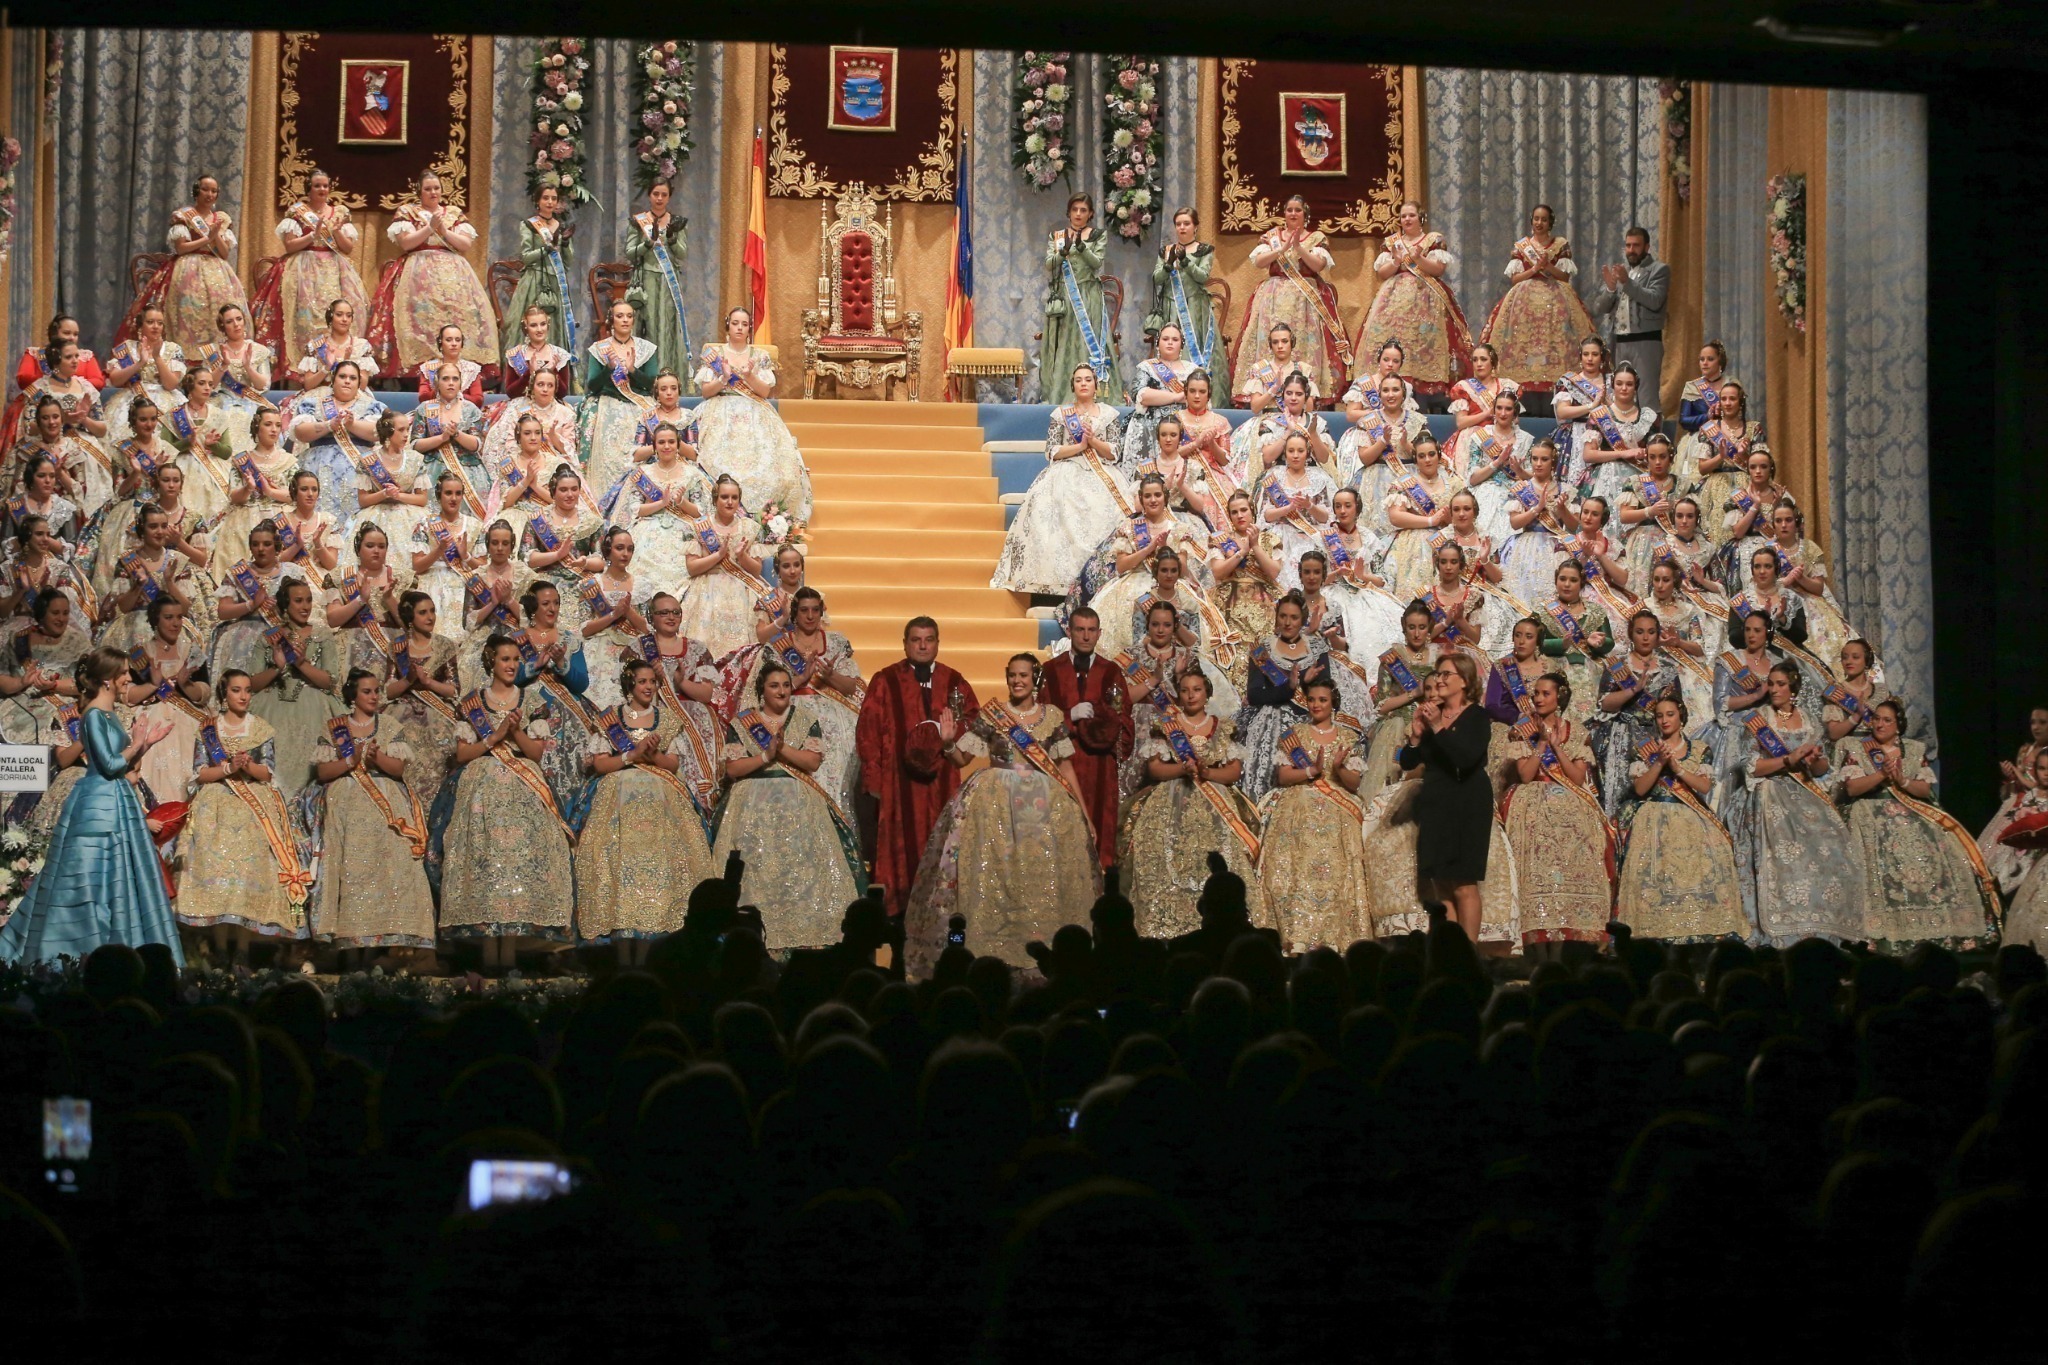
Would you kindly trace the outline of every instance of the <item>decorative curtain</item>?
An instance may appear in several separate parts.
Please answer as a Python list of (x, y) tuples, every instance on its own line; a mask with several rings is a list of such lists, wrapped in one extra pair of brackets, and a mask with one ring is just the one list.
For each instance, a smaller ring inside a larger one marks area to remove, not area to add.
[(1694, 196), (1705, 195), (1706, 212), (1702, 342), (1718, 338), (1728, 350), (1730, 373), (1743, 383), (1751, 420), (1760, 420), (1765, 412), (1765, 309), (1776, 304), (1767, 300), (1767, 258), (1765, 240), (1769, 89), (1764, 86), (1716, 84), (1713, 88), (1708, 123), (1711, 146), (1704, 177), (1695, 177)]
[[(600, 39), (589, 46), (592, 67), (585, 85), (586, 182), (595, 202), (575, 206), (569, 220), (575, 225), (573, 296), (581, 339), (593, 336), (586, 272), (597, 262), (624, 260), (625, 232), (632, 214), (646, 207), (636, 196), (629, 121), (636, 115), (632, 89), (636, 49), (648, 40)], [(698, 43), (691, 118), (692, 155), (684, 162), (671, 203), (671, 213), (688, 220), (686, 256), (681, 263), (686, 312), (693, 346), (713, 336), (719, 310), (719, 175), (724, 137), (722, 110), (724, 51), (722, 43)], [(492, 200), (489, 233), (492, 260), (517, 257), (520, 222), (532, 212), (526, 189), (535, 38), (494, 39)]]
[(1848, 618), (1866, 632), (1885, 657), (1888, 685), (1933, 722), (1933, 613), (1928, 510), (1929, 453), (1927, 367), (1927, 113), (1922, 96), (1833, 90), (1826, 95), (1828, 128), (1826, 249), (1827, 387), (1836, 591)]
[[(1092, 54), (1074, 54), (1067, 83), (1074, 89), (1067, 130), (1074, 153), (1071, 178), (1042, 191), (1027, 184), (1011, 162), (1012, 89), (1018, 67), (1017, 53), (979, 50), (973, 53), (973, 179), (976, 339), (986, 346), (1022, 346), (1028, 359), (1022, 398), (1037, 400), (1036, 359), (1046, 285), (1043, 254), (1046, 237), (1064, 222), (1064, 205), (1069, 193), (1087, 193), (1101, 213), (1103, 159), (1100, 145), (1102, 66)], [(1169, 226), (1172, 209), (1195, 203), (1201, 62), (1192, 58), (1164, 58), (1159, 92), (1166, 124), (1161, 179), (1165, 209), (1148, 233), (1136, 242), (1112, 237), (1105, 269), (1123, 282), (1125, 295), (1120, 324), (1125, 375), (1134, 359), (1146, 358), (1142, 321), (1150, 302), (1152, 261)]]
[(1545, 202), (1556, 212), (1555, 230), (1570, 241), (1578, 272), (1576, 287), (1588, 299), (1598, 286), (1600, 265), (1622, 260), (1624, 234), (1633, 225), (1650, 231), (1653, 251), (1659, 253), (1662, 122), (1658, 83), (1652, 79), (1428, 67), (1425, 80), (1429, 226), (1443, 233), (1455, 262), (1445, 277), (1477, 337), (1507, 285), (1503, 271), (1515, 242), (1528, 232), (1530, 211)]
[[(237, 234), (270, 233), (275, 215), (262, 208), (251, 223), (243, 183), (251, 41), (248, 32), (64, 29), (63, 77), (56, 120), (56, 308), (80, 317), (88, 346), (104, 354), (130, 300), (129, 261), (137, 253), (166, 251), (169, 215), (190, 201), (190, 183), (203, 173), (221, 183), (220, 208), (232, 216)], [(43, 319), (32, 323), (39, 338)]]
[(42, 65), (43, 31), (38, 29), (16, 29), (11, 62), (11, 103), (5, 114), (8, 128), (21, 144), (22, 158), (16, 169), (16, 214), (12, 226), (6, 306), (11, 349), (6, 352), (11, 361), (25, 345), (41, 345), (47, 318), (34, 317), (35, 259), (36, 181), (39, 158), (35, 138), (44, 86)]

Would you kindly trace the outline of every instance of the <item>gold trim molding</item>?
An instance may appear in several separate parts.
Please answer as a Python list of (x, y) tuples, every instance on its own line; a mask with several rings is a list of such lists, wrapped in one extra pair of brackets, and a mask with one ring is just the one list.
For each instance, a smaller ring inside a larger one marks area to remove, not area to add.
[[(301, 61), (320, 34), (312, 31), (287, 31), (282, 34), (279, 54), (277, 142), (278, 209), (287, 209), (304, 196), (308, 177), (316, 165), (298, 141), (299, 93), (296, 80)], [(464, 34), (435, 34), (436, 46), (448, 55), (451, 64), (450, 127), (448, 144), (427, 166), (441, 179), (444, 201), (467, 212), (468, 149), (471, 58), (471, 37)], [(331, 197), (351, 210), (369, 209), (368, 197), (347, 189), (336, 180)], [(387, 194), (380, 197), (377, 207), (389, 212), (412, 200), (410, 195)]]

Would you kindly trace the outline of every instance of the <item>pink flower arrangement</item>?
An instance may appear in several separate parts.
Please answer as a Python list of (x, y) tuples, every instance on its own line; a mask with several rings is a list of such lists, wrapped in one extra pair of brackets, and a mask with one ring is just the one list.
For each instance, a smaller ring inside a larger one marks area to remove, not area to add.
[(592, 202), (585, 180), (583, 124), (584, 87), (591, 65), (580, 37), (543, 38), (537, 46), (533, 67), (534, 130), (528, 142), (534, 158), (527, 177), (529, 194), (536, 197), (543, 188), (554, 188), (565, 205)]
[(13, 137), (0, 138), (0, 265), (4, 265), (11, 251), (12, 227), (17, 210), (16, 185), (16, 169), (22, 157), (21, 144)]
[(644, 131), (634, 146), (635, 181), (643, 192), (659, 181), (672, 181), (693, 148), (689, 133), (695, 70), (695, 46), (674, 39), (647, 43), (637, 50), (634, 76), (635, 110), (631, 126)]
[(1769, 242), (1769, 261), (1773, 282), (1773, 292), (1788, 323), (1798, 332), (1805, 333), (1807, 300), (1806, 176), (1798, 173), (1773, 176), (1767, 181)]
[(1689, 202), (1693, 171), (1690, 165), (1691, 131), (1691, 82), (1684, 80), (1660, 81), (1660, 96), (1664, 118), (1664, 146), (1667, 168), (1676, 196), (1681, 203)]
[(1015, 108), (1012, 132), (1013, 164), (1022, 169), (1027, 180), (1040, 190), (1071, 176), (1071, 153), (1064, 139), (1065, 113), (1071, 99), (1071, 88), (1065, 83), (1071, 52), (1024, 52), (1021, 57), (1014, 94)]
[(1136, 241), (1153, 224), (1162, 206), (1163, 187), (1158, 176), (1164, 141), (1158, 127), (1161, 115), (1159, 89), (1162, 67), (1157, 57), (1129, 54), (1105, 55), (1103, 88), (1104, 218), (1119, 236)]

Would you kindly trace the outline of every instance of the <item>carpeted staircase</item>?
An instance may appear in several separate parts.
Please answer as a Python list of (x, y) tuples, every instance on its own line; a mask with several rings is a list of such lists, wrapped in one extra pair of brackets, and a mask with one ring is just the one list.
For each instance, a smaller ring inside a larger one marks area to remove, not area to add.
[(1038, 647), (1039, 623), (1026, 617), (1023, 599), (987, 586), (1004, 539), (1004, 513), (975, 405), (784, 399), (776, 403), (812, 470), (814, 505), (806, 579), (826, 597), (832, 628), (848, 636), (864, 676), (900, 659), (903, 625), (912, 615), (929, 615), (941, 622), (941, 659), (964, 673), (983, 697), (1000, 696), (1004, 662), (1013, 654)]

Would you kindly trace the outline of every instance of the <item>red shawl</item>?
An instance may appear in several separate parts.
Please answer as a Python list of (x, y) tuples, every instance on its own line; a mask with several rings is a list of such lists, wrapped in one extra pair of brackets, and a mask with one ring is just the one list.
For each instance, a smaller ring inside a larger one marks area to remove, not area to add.
[(929, 700), (906, 659), (879, 671), (868, 685), (856, 732), (862, 788), (879, 803), (873, 864), (875, 880), (886, 887), (889, 914), (902, 915), (924, 848), (943, 806), (960, 786), (958, 770), (943, 755), (936, 719), (951, 701), (962, 729), (979, 708), (973, 689), (959, 673), (942, 663), (934, 662)]
[[(1134, 733), (1123, 673), (1112, 660), (1100, 654), (1094, 655), (1084, 692), (1071, 655), (1062, 653), (1045, 665), (1038, 699), (1068, 715), (1066, 727), (1075, 744), (1073, 765), (1083, 801), (1095, 833), (1102, 867), (1108, 868), (1115, 860), (1119, 810), (1119, 766), (1132, 752)], [(1073, 708), (1083, 701), (1092, 705), (1095, 714), (1078, 722), (1070, 718)]]

